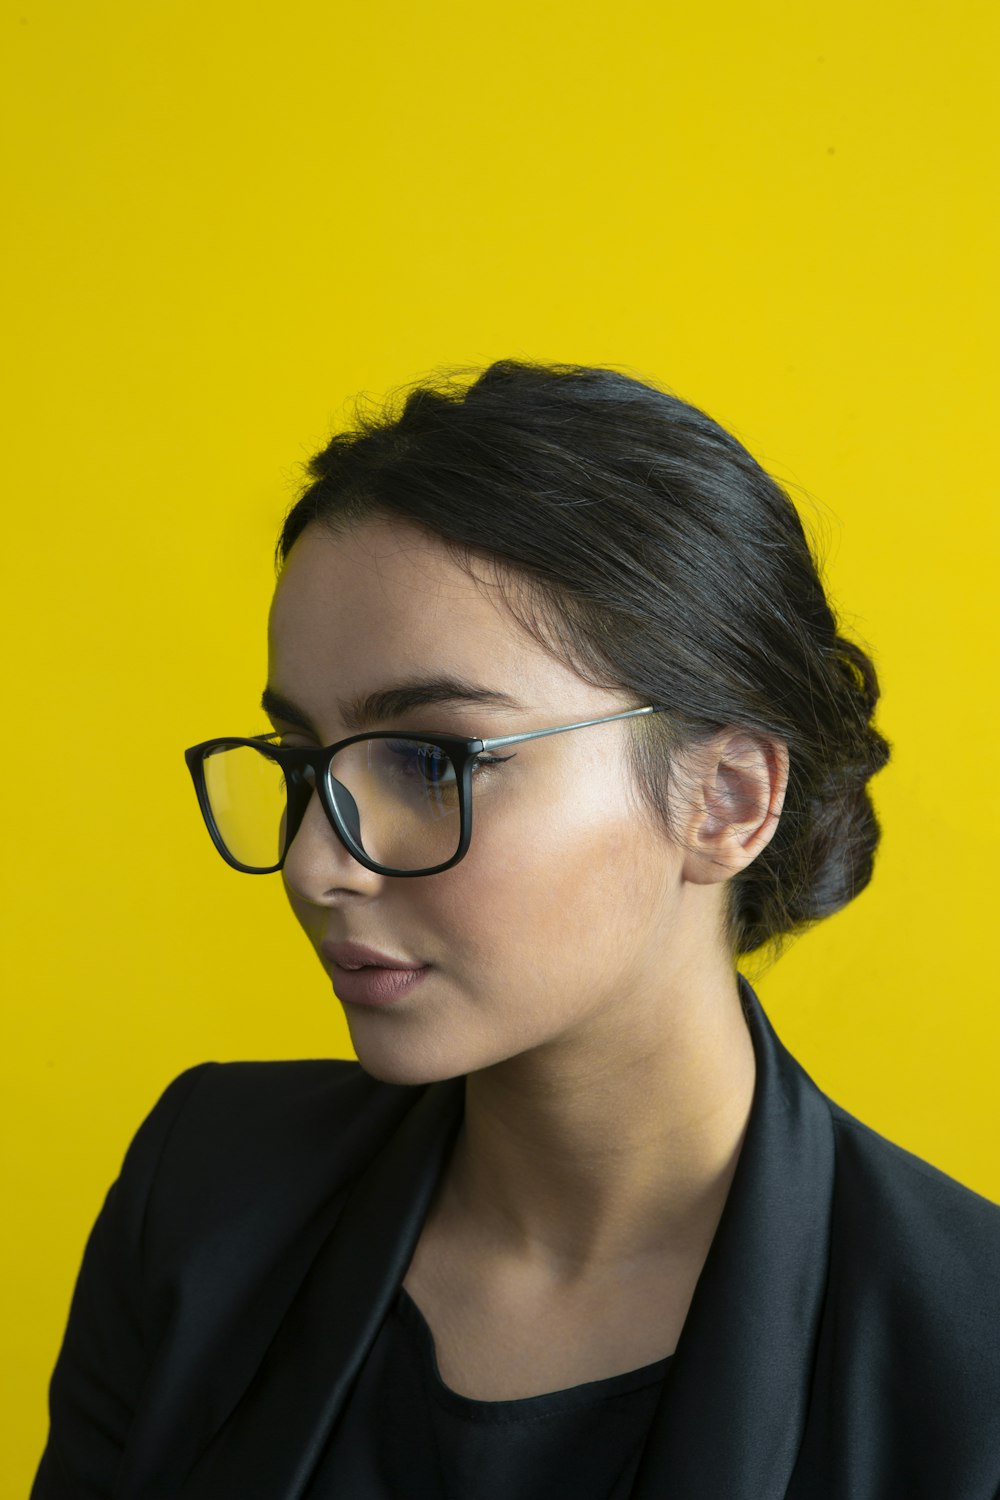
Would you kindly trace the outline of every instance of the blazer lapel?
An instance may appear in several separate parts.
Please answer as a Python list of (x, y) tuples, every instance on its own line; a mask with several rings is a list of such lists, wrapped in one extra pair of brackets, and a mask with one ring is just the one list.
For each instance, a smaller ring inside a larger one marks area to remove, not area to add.
[(757, 1076), (751, 1116), (729, 1195), (692, 1301), (634, 1483), (632, 1500), (703, 1500), (707, 1496), (738, 1500), (778, 1500), (785, 1495), (803, 1435), (828, 1266), (834, 1164), (832, 1123), (825, 1098), (778, 1040), (749, 985), (740, 977), (741, 992), (756, 1055)]
[[(778, 1040), (749, 985), (740, 978), (741, 993), (755, 1051), (757, 1074), (751, 1115), (727, 1202), (694, 1295), (635, 1479), (632, 1500), (705, 1500), (782, 1500), (802, 1439), (827, 1271), (833, 1174), (833, 1129), (826, 1100)], [(353, 1188), (246, 1393), (177, 1494), (177, 1500), (303, 1500), (323, 1448), (404, 1277), (464, 1112), (464, 1079), (430, 1085)]]
[(439, 1177), (442, 1172), (464, 1112), (464, 1078), (431, 1084), (354, 1186), (335, 1225), (299, 1289), (249, 1389), (178, 1492), (178, 1500), (217, 1500), (228, 1495), (244, 1500), (297, 1500), (303, 1496), (329, 1433), (364, 1362), (412, 1258)]

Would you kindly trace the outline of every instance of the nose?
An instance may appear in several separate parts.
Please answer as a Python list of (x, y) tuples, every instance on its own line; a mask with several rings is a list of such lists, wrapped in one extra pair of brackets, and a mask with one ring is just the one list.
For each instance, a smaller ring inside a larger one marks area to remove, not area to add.
[[(314, 790), (286, 854), (282, 873), (285, 884), (291, 893), (314, 905), (333, 905), (345, 899), (370, 897), (381, 890), (385, 877), (367, 869), (345, 847), (327, 818), (318, 794)], [(351, 798), (347, 817), (352, 833), (357, 833), (357, 810)], [(354, 807), (354, 816), (350, 815), (350, 807)]]

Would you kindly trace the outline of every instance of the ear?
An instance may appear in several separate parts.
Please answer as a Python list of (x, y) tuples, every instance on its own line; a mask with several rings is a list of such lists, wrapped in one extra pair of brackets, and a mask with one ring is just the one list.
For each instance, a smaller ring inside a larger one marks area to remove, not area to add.
[(680, 822), (686, 833), (682, 878), (696, 884), (716, 884), (731, 878), (752, 862), (773, 837), (782, 810), (788, 779), (789, 756), (787, 746), (782, 741), (743, 730), (730, 730), (691, 750), (683, 780), (684, 803)]

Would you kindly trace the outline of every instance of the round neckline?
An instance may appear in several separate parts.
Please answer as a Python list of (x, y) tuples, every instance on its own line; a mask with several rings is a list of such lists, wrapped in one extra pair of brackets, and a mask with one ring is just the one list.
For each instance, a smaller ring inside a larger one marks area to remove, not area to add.
[(510, 1421), (543, 1418), (598, 1405), (660, 1383), (669, 1369), (673, 1356), (668, 1356), (633, 1370), (566, 1388), (522, 1398), (498, 1400), (483, 1400), (466, 1396), (455, 1391), (445, 1383), (439, 1370), (433, 1333), (421, 1310), (404, 1286), (400, 1286), (395, 1308), (398, 1317), (417, 1344), (430, 1390), (436, 1400), (457, 1415), (476, 1420)]

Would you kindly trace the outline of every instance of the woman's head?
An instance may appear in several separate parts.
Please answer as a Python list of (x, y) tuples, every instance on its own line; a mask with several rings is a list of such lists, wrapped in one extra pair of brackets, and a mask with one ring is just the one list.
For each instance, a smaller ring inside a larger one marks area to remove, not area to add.
[[(347, 852), (307, 780), (282, 868), (288, 899), (343, 1001), (356, 1053), (368, 1072), (389, 1082), (418, 1083), (474, 1072), (514, 1058), (532, 1058), (594, 1080), (594, 1068), (682, 1054), (694, 1019), (699, 1036), (711, 1035), (710, 1008), (735, 1001), (731, 962), (724, 938), (725, 882), (752, 860), (772, 834), (784, 787), (785, 756), (778, 743), (732, 728), (674, 753), (683, 795), (669, 787), (671, 836), (639, 792), (629, 751), (632, 718), (612, 717), (639, 706), (629, 690), (592, 684), (522, 627), (507, 605), (510, 591), (424, 528), (392, 517), (370, 517), (335, 532), (311, 522), (292, 545), (276, 591), (270, 619), (268, 710), (285, 746), (309, 754), (355, 735), (329, 768), (335, 804), (372, 859), (397, 867), (393, 851), (413, 848), (413, 818), (441, 820), (454, 842), (457, 801), (454, 775), (413, 753), (414, 737), (445, 734), (480, 741), (532, 734), (488, 753), (473, 773), (471, 846), (457, 865), (413, 879), (371, 868)], [(377, 963), (370, 950), (398, 965), (424, 968), (417, 985), (379, 1005), (380, 975), (344, 972), (354, 964)], [(535, 732), (595, 720), (600, 722), (534, 738)], [(390, 739), (365, 740), (381, 729)]]
[[(472, 381), (451, 379), (412, 388), (401, 410), (360, 414), (353, 429), (337, 435), (308, 467), (312, 482), (288, 516), (277, 549), (284, 564), (306, 530), (344, 539), (362, 523), (388, 521), (444, 545), (459, 570), (577, 679), (622, 705), (663, 704), (670, 712), (618, 725), (642, 802), (676, 841), (690, 755), (729, 729), (787, 748), (789, 767), (782, 813), (754, 858), (724, 880), (725, 939), (732, 955), (751, 952), (841, 908), (868, 883), (879, 835), (865, 783), (886, 761), (889, 747), (870, 723), (879, 692), (873, 666), (862, 651), (839, 635), (796, 511), (787, 496), (738, 442), (701, 411), (647, 384), (606, 369), (502, 361)], [(438, 621), (441, 632), (461, 634), (465, 621), (458, 610)]]

